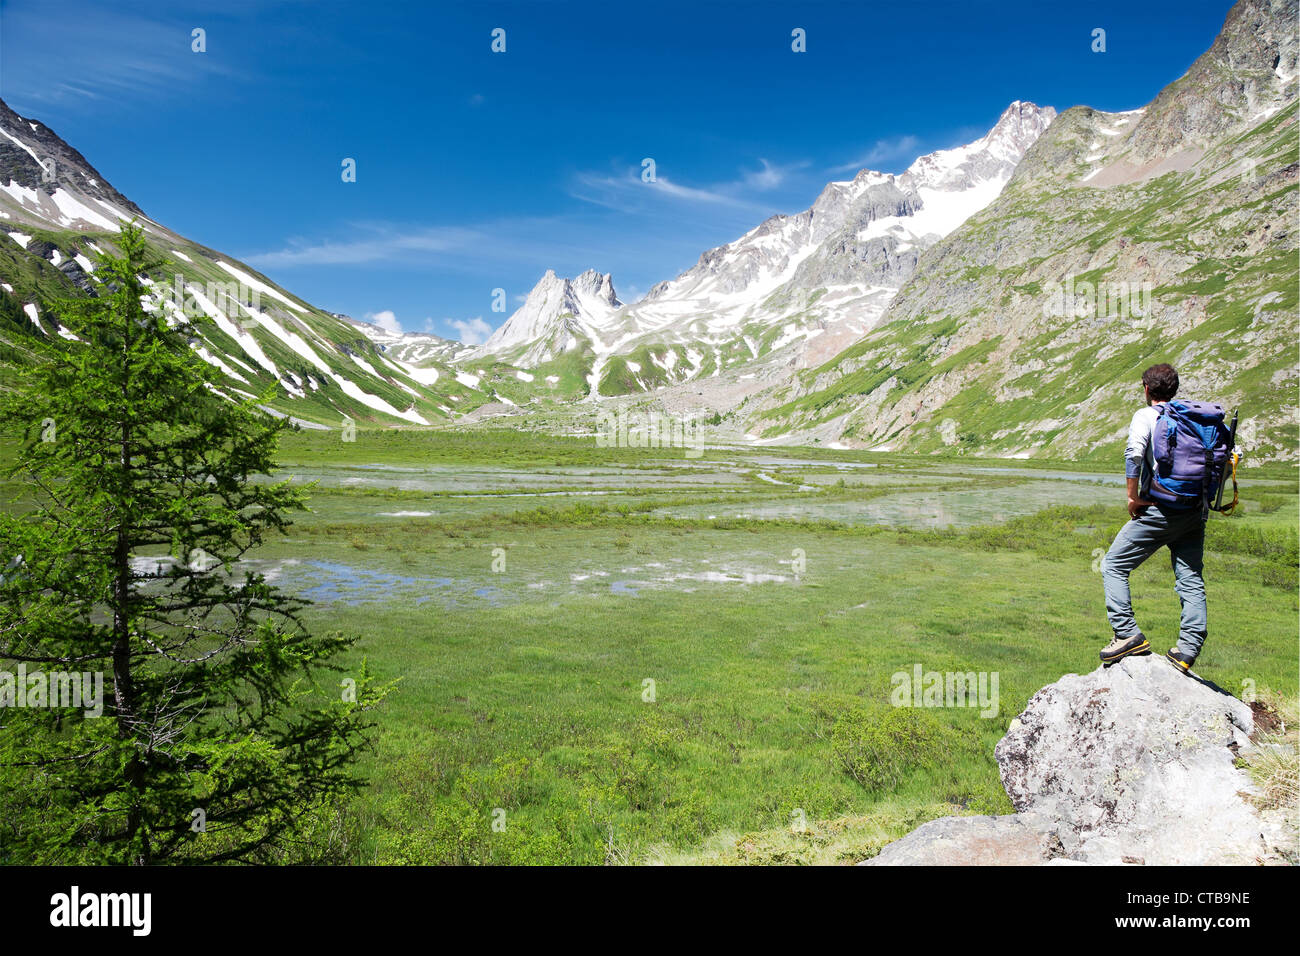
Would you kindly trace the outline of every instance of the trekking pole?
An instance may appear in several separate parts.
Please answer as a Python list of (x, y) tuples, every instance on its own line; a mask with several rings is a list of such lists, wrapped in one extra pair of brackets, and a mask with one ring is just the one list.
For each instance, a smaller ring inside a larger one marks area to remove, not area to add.
[(1229, 431), (1231, 438), (1229, 449), (1220, 478), (1214, 510), (1223, 512), (1223, 497), (1229, 469), (1232, 468), (1232, 478), (1234, 486), (1234, 497), (1233, 504), (1229, 506), (1230, 511), (1236, 504), (1236, 477), (1235, 473), (1238, 456), (1235, 449), (1236, 433), (1238, 424), (1239, 408), (1234, 411)]

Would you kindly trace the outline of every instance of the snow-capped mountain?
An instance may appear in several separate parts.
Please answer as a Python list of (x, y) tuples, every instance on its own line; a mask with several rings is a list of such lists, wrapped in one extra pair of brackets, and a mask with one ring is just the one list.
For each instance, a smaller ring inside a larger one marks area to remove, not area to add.
[[(244, 265), (154, 223), (51, 130), (0, 105), (0, 356), (21, 362), (35, 339), (71, 335), (56, 322), (59, 296), (95, 294), (94, 256), (111, 248), (119, 217), (141, 220), (187, 315), (160, 282), (152, 305), (177, 323), (201, 316), (191, 345), (212, 368), (211, 387), (233, 398), (276, 386), (275, 411), (323, 424), (340, 418), (419, 424), (558, 411), (564, 420), (570, 403), (628, 396), (674, 412), (719, 411), (732, 434), (763, 442), (822, 441), (881, 448), (982, 449), (1020, 455), (1046, 448), (1070, 456), (1083, 436), (1098, 443), (1123, 439), (1097, 431), (1122, 412), (1126, 385), (1153, 356), (1170, 356), (1185, 373), (1186, 390), (1251, 405), (1261, 422), (1251, 447), (1260, 457), (1295, 458), (1286, 428), (1296, 407), (1295, 290), (1297, 0), (1238, 0), (1211, 49), (1145, 108), (1115, 113), (1011, 103), (988, 133), (968, 145), (923, 155), (898, 175), (864, 169), (850, 180), (828, 183), (804, 212), (771, 217), (734, 241), (704, 252), (695, 265), (628, 306), (619, 301), (610, 275), (590, 270), (570, 280), (548, 271), (516, 312), (480, 347), (385, 329), (315, 308)], [(1062, 315), (1045, 300), (1069, 278), (1105, 271), (1122, 287), (1151, 286), (1154, 302), (1138, 317)], [(223, 303), (210, 291), (233, 283), (240, 293)]]
[[(1014, 102), (988, 134), (970, 145), (924, 156), (898, 177), (865, 169), (850, 181), (827, 184), (810, 209), (796, 215), (772, 217), (732, 243), (705, 252), (695, 266), (628, 307), (618, 300), (611, 276), (591, 269), (570, 280), (548, 270), (520, 307), (481, 347), (469, 347), (430, 335), (399, 333), (314, 308), (238, 262), (191, 242), (150, 219), (51, 130), (0, 105), (0, 228), (41, 269), (57, 270), (63, 287), (93, 295), (92, 260), (123, 219), (138, 219), (192, 301), (212, 320), (194, 348), (214, 369), (214, 386), (229, 394), (257, 392), (257, 379), (274, 378), (294, 416), (324, 420), (339, 413), (374, 413), (418, 424), (456, 416), (482, 401), (526, 402), (540, 389), (547, 397), (607, 397), (709, 379), (752, 391), (838, 351), (871, 328), (926, 248), (996, 197), (1024, 151), (1051, 121), (1054, 111)], [(13, 299), (8, 308), (37, 335), (65, 332), (44, 316), (43, 290), (15, 269), (0, 291)], [(233, 281), (260, 300), (219, 301), (210, 287)], [(176, 310), (160, 285), (157, 307)]]
[(160, 229), (131, 201), (115, 189), (74, 149), (41, 123), (20, 116), (0, 100), (0, 219), (5, 227), (31, 225), (59, 228), (115, 230), (118, 218), (141, 220), (146, 226)]
[(937, 239), (947, 235), (999, 195), (1026, 151), (1048, 127), (1056, 115), (1055, 109), (1017, 101), (1010, 105), (990, 132), (974, 143), (953, 149), (935, 152), (919, 158), (897, 180), (897, 185), (914, 201), (898, 216), (874, 218), (862, 228), (858, 238), (868, 239), (880, 236), (894, 236), (904, 244)]
[[(593, 397), (652, 390), (744, 367), (755, 384), (786, 373), (786, 366), (802, 367), (828, 358), (872, 328), (914, 268), (921, 253), (998, 196), (1024, 153), (1055, 118), (1055, 109), (1018, 101), (1008, 107), (988, 134), (967, 145), (922, 156), (899, 176), (863, 169), (853, 180), (828, 184), (810, 208), (798, 214), (773, 216), (737, 240), (705, 252), (695, 266), (674, 279), (655, 285), (643, 299), (601, 320), (591, 338), (595, 354), (591, 375)], [(510, 337), (516, 349), (531, 341), (526, 326), (511, 322)], [(554, 354), (556, 347), (579, 341), (577, 337), (549, 340), (533, 354)]]
[(77, 338), (58, 322), (58, 299), (99, 293), (93, 278), (96, 254), (112, 251), (120, 220), (137, 220), (162, 266), (146, 282), (153, 291), (145, 307), (163, 315), (170, 324), (188, 326), (194, 353), (211, 367), (209, 385), (217, 395), (259, 397), (269, 384), (276, 387), (268, 409), (320, 427), (337, 426), (343, 420), (425, 425), (454, 417), (492, 398), (471, 375), (459, 376), (447, 366), (466, 351), (466, 347), (430, 336), (390, 343), (381, 329), (315, 308), (233, 258), (193, 242), (148, 218), (136, 204), (116, 190), (83, 156), (42, 123), (21, 116), (0, 101), (0, 353), (19, 362), (37, 338)]
[(569, 350), (594, 341), (599, 342), (600, 333), (622, 306), (615, 293), (610, 275), (589, 269), (574, 279), (560, 278), (550, 269), (529, 293), (524, 303), (482, 346), (479, 354), (506, 357), (520, 367), (536, 367)]
[(418, 365), (435, 362), (451, 365), (468, 359), (475, 353), (475, 347), (430, 333), (395, 331), (339, 313), (334, 313), (335, 317), (354, 326), (389, 357), (409, 365)]
[[(792, 216), (774, 216), (736, 241), (704, 253), (695, 267), (673, 280), (654, 286), (634, 311), (646, 328), (662, 327), (693, 315), (708, 313), (708, 331), (739, 326), (746, 315), (758, 313), (767, 297), (784, 287), (788, 291), (826, 289), (842, 300), (849, 291), (865, 296), (881, 286), (897, 288), (913, 268), (919, 251), (953, 230), (998, 195), (1024, 153), (1056, 116), (1054, 109), (1016, 101), (1009, 106), (989, 133), (969, 145), (921, 156), (901, 176), (864, 169), (851, 181), (828, 183), (810, 209)], [(782, 302), (764, 311), (783, 313)]]
[(572, 281), (548, 271), (523, 304), (477, 353), (531, 369), (567, 353), (583, 354), (592, 398), (654, 390), (744, 367), (755, 383), (831, 356), (873, 327), (898, 289), (915, 269), (919, 254), (999, 196), (1021, 157), (1056, 116), (1054, 109), (1018, 101), (1011, 104), (988, 133), (971, 144), (922, 156), (899, 176), (863, 169), (853, 180), (828, 184), (810, 208), (798, 214), (773, 216), (733, 242), (705, 252), (693, 268), (653, 287), (643, 299), (627, 307), (618, 302), (609, 276), (590, 270)]

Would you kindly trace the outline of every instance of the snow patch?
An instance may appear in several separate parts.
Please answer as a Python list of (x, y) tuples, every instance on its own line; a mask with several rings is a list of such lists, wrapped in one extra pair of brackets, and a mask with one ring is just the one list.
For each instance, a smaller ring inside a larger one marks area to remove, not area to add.
[[(118, 218), (112, 218), (83, 202), (67, 189), (59, 188), (50, 197), (60, 213), (60, 224), (70, 226), (76, 221), (83, 221), (110, 231), (119, 231)], [(102, 203), (119, 217), (126, 218), (122, 211)]]
[(23, 310), (42, 333), (47, 333), (39, 319), (37, 307), (31, 303), (23, 305)]
[(238, 343), (243, 351), (259, 365), (278, 379), (280, 375), (277, 367), (265, 354), (253, 336), (239, 327), (226, 316), (224, 312), (205, 296), (203, 290), (196, 286), (187, 286), (187, 291), (207, 314), (215, 321), (219, 328)]
[(308, 311), (292, 301), (273, 287), (226, 262), (218, 259), (215, 264), (229, 273), (245, 285), (266, 294), (301, 313)]
[(197, 355), (202, 359), (220, 370), (229, 377), (242, 382), (245, 384), (250, 384), (245, 377), (225, 363), (222, 359), (210, 352), (206, 346), (199, 346), (195, 345), (194, 349)]
[(425, 425), (430, 424), (427, 420), (412, 408), (404, 411), (399, 411), (381, 397), (366, 392), (350, 380), (335, 372), (329, 371), (329, 375), (343, 390), (350, 397), (366, 406), (385, 414), (418, 424)]

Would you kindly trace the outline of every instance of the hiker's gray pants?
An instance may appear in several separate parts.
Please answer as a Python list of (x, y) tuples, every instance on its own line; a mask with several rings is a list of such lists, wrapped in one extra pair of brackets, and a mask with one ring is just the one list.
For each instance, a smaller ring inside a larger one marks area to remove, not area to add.
[(1129, 574), (1162, 546), (1169, 547), (1175, 580), (1175, 590), (1181, 603), (1181, 620), (1177, 645), (1180, 653), (1190, 657), (1198, 656), (1207, 633), (1206, 593), (1202, 573), (1205, 522), (1201, 509), (1165, 512), (1153, 505), (1143, 514), (1124, 525), (1101, 562), (1107, 614), (1114, 633), (1121, 638), (1133, 637), (1141, 631), (1134, 618), (1129, 585)]

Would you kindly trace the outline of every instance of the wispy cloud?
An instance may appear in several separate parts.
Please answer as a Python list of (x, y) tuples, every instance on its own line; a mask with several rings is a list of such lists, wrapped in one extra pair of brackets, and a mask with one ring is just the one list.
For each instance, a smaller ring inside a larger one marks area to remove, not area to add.
[(879, 140), (856, 160), (831, 168), (833, 173), (856, 172), (866, 168), (874, 169), (883, 164), (906, 160), (910, 161), (917, 157), (920, 146), (919, 138), (910, 134)]
[(547, 268), (560, 268), (568, 262), (582, 270), (607, 259), (610, 247), (603, 237), (585, 230), (571, 216), (539, 217), (518, 216), (461, 225), (431, 225), (385, 222), (340, 223), (329, 236), (309, 239), (291, 238), (281, 248), (240, 254), (242, 260), (262, 270), (320, 267), (362, 267), (379, 265), (427, 270), (431, 268), (490, 274), (497, 269), (536, 268), (538, 276)]
[(247, 256), (244, 261), (259, 268), (280, 268), (298, 266), (341, 265), (357, 265), (408, 258), (413, 255), (462, 250), (483, 242), (487, 235), (474, 228), (450, 226), (419, 228), (413, 231), (401, 231), (391, 227), (376, 227), (372, 235), (354, 239), (317, 241), (291, 240), (285, 248)]
[(80, 9), (75, 14), (58, 18), (57, 28), (51, 29), (50, 10), (45, 4), (28, 7), (6, 5), (4, 12), (5, 98), (21, 104), (88, 103), (135, 94), (155, 97), (178, 94), (213, 75), (235, 76), (229, 58), (192, 51), (191, 26), (174, 20), (137, 15), (109, 3)]
[(786, 182), (792, 172), (802, 169), (810, 165), (808, 161), (803, 161), (782, 165), (775, 164), (764, 158), (759, 158), (762, 169), (744, 173), (744, 182), (750, 187), (761, 192), (777, 188)]
[(724, 207), (760, 214), (769, 211), (756, 194), (770, 191), (784, 184), (792, 173), (809, 165), (807, 160), (781, 165), (760, 157), (758, 169), (740, 171), (735, 179), (710, 184), (688, 185), (657, 170), (654, 180), (643, 180), (641, 167), (629, 168), (612, 174), (584, 171), (574, 175), (569, 192), (574, 198), (626, 213), (645, 211), (650, 202), (674, 202)]
[(576, 175), (570, 194), (575, 198), (622, 212), (643, 211), (647, 202), (658, 200), (673, 200), (746, 209), (752, 206), (750, 202), (714, 188), (686, 186), (659, 174), (653, 181), (643, 181), (638, 173), (621, 176), (606, 175), (584, 172)]

